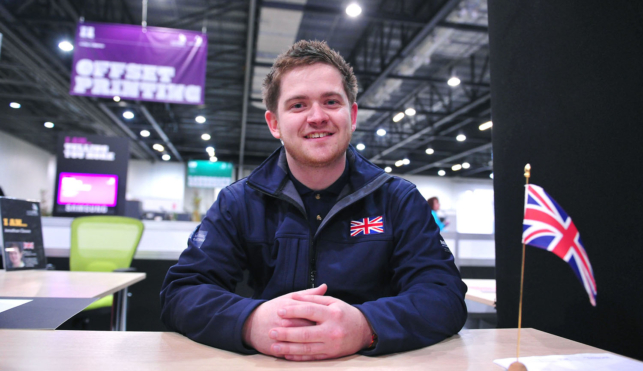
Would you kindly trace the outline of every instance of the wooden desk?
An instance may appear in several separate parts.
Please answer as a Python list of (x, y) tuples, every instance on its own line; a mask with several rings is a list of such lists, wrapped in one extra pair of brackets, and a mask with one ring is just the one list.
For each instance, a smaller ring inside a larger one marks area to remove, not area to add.
[[(501, 371), (500, 367), (492, 363), (493, 359), (515, 357), (517, 331), (513, 329), (487, 329), (483, 330), (463, 330), (459, 334), (433, 346), (414, 351), (377, 357), (352, 356), (334, 360), (298, 363), (260, 355), (245, 356), (220, 350), (196, 343), (176, 333), (160, 332), (120, 332), (0, 330), (0, 369), (19, 370), (25, 369), (62, 370), (68, 371), (83, 370), (191, 370), (278, 370), (285, 369), (308, 370), (408, 370), (448, 370)], [(583, 353), (602, 353), (606, 351), (532, 329), (523, 329), (521, 335), (521, 356), (549, 355)]]
[(34, 270), (13, 271), (9, 272), (0, 269), (0, 297), (49, 298), (91, 298), (98, 299), (114, 293), (114, 302), (112, 310), (112, 330), (126, 330), (127, 287), (146, 278), (144, 273), (81, 272)]
[(496, 301), (496, 281), (493, 279), (463, 279), (463, 282), (468, 286), (468, 290), (464, 298), (490, 306), (495, 307)]

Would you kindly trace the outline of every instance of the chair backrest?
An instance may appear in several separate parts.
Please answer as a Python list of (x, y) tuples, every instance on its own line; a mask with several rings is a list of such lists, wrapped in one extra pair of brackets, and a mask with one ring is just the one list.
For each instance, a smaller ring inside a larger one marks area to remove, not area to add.
[(76, 218), (72, 221), (71, 230), (70, 271), (101, 271), (105, 272), (130, 267), (132, 260), (137, 248), (144, 229), (143, 223), (139, 220), (131, 218), (118, 216), (90, 216)]

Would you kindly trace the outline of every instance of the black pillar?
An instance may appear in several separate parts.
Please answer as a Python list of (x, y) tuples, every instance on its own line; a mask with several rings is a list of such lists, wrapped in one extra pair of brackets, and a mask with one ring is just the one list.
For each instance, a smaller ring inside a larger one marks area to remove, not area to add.
[(523, 326), (534, 328), (632, 357), (643, 359), (643, 120), (643, 1), (589, 1), (489, 0), (489, 25), (491, 58), (496, 244), (497, 303), (499, 327), (517, 327), (524, 189), (523, 166), (528, 163), (532, 164), (532, 182), (543, 187), (571, 216), (579, 230), (594, 270), (598, 294), (596, 308), (590, 305), (586, 292), (567, 264), (552, 253), (527, 246), (523, 318)]

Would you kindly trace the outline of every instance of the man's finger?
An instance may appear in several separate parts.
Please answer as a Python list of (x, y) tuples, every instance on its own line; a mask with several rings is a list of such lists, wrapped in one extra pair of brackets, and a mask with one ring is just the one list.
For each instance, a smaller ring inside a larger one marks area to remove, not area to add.
[(322, 305), (329, 305), (334, 303), (338, 301), (337, 299), (329, 296), (311, 295), (303, 295), (298, 293), (294, 293), (291, 299), (301, 301), (310, 302)]
[(328, 358), (328, 354), (319, 354), (317, 355), (310, 356), (302, 355), (288, 355), (284, 357), (286, 359), (290, 361), (303, 361), (322, 360)]
[(280, 322), (280, 326), (283, 327), (295, 327), (312, 326), (316, 325), (316, 323), (305, 319), (282, 319)]
[(279, 342), (272, 344), (271, 349), (273, 353), (286, 356), (291, 355), (306, 355), (313, 356), (319, 354), (324, 354), (325, 345), (322, 343), (290, 343)]
[(285, 342), (300, 343), (308, 343), (321, 342), (323, 339), (323, 330), (321, 330), (319, 326), (307, 326), (305, 327), (275, 328), (269, 331), (269, 337), (274, 340)]
[(330, 315), (329, 309), (327, 306), (313, 303), (308, 304), (292, 305), (285, 306), (279, 309), (277, 313), (282, 319), (295, 319), (293, 318), (306, 319), (315, 322), (322, 322), (328, 319)]
[(303, 290), (293, 293), (293, 294), (314, 295), (323, 295), (325, 294), (327, 290), (327, 284), (323, 284), (319, 286), (314, 288)]

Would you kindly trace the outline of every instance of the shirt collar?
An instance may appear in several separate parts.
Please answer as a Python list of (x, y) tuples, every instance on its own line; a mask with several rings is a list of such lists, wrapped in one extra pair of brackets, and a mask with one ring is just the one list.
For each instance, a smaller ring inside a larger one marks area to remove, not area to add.
[(299, 195), (303, 197), (303, 196), (313, 192), (329, 194), (336, 196), (338, 196), (344, 187), (348, 182), (350, 172), (348, 160), (347, 158), (345, 165), (345, 168), (341, 176), (331, 185), (325, 189), (320, 191), (314, 191), (309, 188), (295, 178), (289, 170), (288, 172), (289, 176), (293, 183)]

